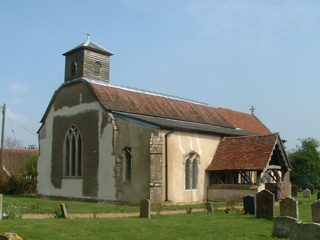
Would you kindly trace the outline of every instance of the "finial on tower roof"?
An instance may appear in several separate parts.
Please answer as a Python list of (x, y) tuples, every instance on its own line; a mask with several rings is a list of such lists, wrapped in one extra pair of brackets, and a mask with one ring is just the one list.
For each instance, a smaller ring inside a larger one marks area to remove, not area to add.
[(90, 40), (90, 35), (91, 34), (87, 33), (87, 40)]

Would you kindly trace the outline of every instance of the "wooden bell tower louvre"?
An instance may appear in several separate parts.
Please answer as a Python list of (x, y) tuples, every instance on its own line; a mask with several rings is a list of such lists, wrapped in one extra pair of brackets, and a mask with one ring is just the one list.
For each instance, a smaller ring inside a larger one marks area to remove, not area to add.
[(107, 82), (109, 82), (110, 62), (110, 58), (113, 54), (107, 50), (95, 43), (90, 40), (90, 34), (87, 35), (87, 40), (74, 48), (63, 54), (66, 58), (65, 67), (65, 82), (82, 77), (85, 78)]

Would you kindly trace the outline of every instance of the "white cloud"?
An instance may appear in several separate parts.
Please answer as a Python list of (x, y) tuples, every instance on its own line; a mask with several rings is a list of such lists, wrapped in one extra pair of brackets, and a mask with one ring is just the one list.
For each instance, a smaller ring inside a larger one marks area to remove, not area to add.
[(9, 89), (14, 92), (25, 92), (29, 87), (29, 85), (27, 84), (22, 84), (12, 83), (14, 84), (10, 84)]

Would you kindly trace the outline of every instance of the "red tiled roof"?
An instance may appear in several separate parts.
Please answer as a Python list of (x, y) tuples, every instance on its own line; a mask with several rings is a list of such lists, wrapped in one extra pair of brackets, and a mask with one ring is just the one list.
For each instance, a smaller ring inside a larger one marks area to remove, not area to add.
[(216, 125), (225, 127), (234, 128), (232, 124), (228, 122), (224, 116), (220, 114), (219, 109), (208, 105), (191, 102), (158, 95), (149, 94), (144, 92), (132, 91), (115, 87), (111, 87), (93, 83), (94, 82), (89, 82), (90, 85), (99, 99), (106, 109), (123, 112), (134, 113), (144, 115), (160, 117), (181, 120)]
[(236, 128), (239, 128), (243, 130), (256, 133), (260, 135), (266, 135), (271, 134), (270, 130), (254, 115), (252, 114), (248, 114), (228, 109), (223, 108), (219, 108), (220, 113)]
[(17, 170), (19, 170), (22, 166), (23, 168), (24, 162), (28, 159), (29, 159), (32, 154), (38, 154), (38, 150), (36, 149), (12, 149), (4, 148), (3, 153), (3, 158), (2, 160), (3, 164), (6, 168), (10, 172)]
[(270, 159), (273, 153), (274, 148), (277, 142), (278, 134), (270, 134), (272, 135), (256, 136), (230, 137), (226, 137), (220, 141), (218, 148), (207, 170), (211, 171), (216, 170), (263, 170), (267, 166)]
[(41, 121), (43, 123), (59, 91), (67, 85), (73, 84), (77, 84), (80, 82), (87, 84), (96, 96), (98, 100), (107, 110), (142, 115), (161, 118), (195, 123), (208, 124), (225, 128), (234, 129), (238, 128), (244, 131), (260, 135), (271, 134), (268, 128), (259, 120), (253, 115), (239, 112), (223, 108), (218, 108), (205, 104), (192, 101), (136, 89), (132, 89), (113, 85), (101, 82), (83, 78), (79, 78), (70, 82), (63, 83), (55, 93)]

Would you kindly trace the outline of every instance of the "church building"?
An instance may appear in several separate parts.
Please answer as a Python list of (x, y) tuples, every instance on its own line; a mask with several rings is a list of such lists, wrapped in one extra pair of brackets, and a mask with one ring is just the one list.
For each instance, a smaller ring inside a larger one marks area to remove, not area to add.
[(150, 199), (152, 203), (190, 203), (210, 201), (242, 201), (243, 196), (254, 195), (265, 188), (273, 192), (278, 200), (291, 195), (290, 173), (292, 169), (279, 134), (271, 132), (253, 113), (249, 114), (223, 108), (219, 108), (206, 104), (181, 98), (134, 88), (115, 85), (109, 82), (110, 62), (111, 52), (91, 41), (89, 35), (87, 40), (64, 54), (65, 58), (65, 75), (64, 82), (55, 92), (41, 120), (42, 124), (38, 132), (39, 138), (38, 183), (37, 187), (38, 195), (54, 198), (69, 199), (98, 202), (119, 202), (137, 204), (143, 199)]

